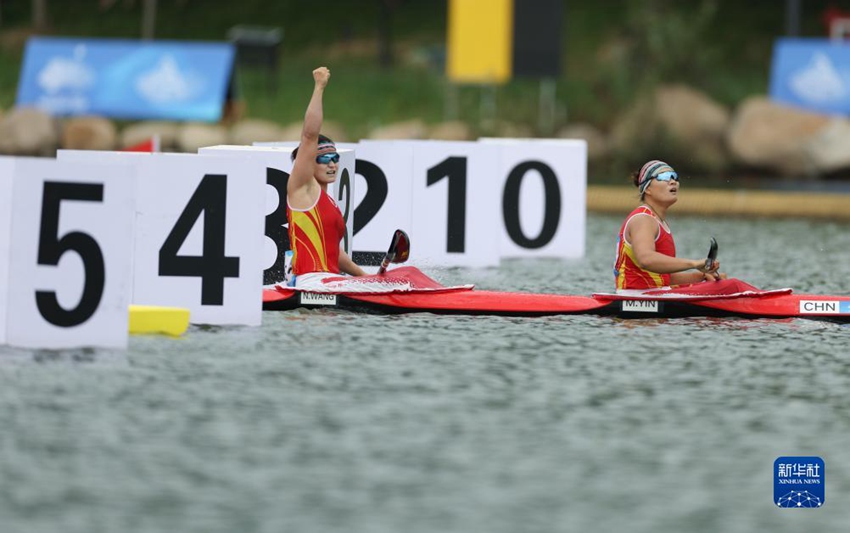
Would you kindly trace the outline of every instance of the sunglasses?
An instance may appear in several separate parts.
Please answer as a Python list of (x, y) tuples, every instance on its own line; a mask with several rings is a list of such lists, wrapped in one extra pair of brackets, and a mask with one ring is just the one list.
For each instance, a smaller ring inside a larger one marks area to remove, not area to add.
[(652, 178), (659, 181), (666, 182), (670, 181), (671, 179), (678, 182), (679, 178), (677, 173), (673, 171), (668, 171), (658, 174)]
[(326, 154), (321, 154), (316, 157), (316, 162), (322, 164), (328, 164), (331, 162), (338, 163), (340, 159), (339, 153), (324, 153)]

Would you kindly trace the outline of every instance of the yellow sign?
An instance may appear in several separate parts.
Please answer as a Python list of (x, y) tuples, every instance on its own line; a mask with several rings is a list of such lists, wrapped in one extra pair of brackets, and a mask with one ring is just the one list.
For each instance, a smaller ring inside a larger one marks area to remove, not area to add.
[(513, 0), (450, 0), (448, 18), (447, 75), (452, 81), (460, 83), (504, 83), (510, 79), (512, 70)]

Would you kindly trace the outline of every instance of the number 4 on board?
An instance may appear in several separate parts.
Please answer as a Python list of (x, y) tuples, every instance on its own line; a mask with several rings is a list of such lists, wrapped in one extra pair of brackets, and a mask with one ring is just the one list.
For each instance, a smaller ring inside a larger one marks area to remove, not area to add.
[[(224, 278), (239, 278), (239, 258), (225, 256), (226, 201), (227, 175), (208, 174), (202, 179), (159, 251), (159, 276), (199, 277), (202, 281), (201, 300), (202, 305), (222, 305), (224, 294)], [(179, 251), (194, 226), (203, 214), (203, 250), (201, 256), (179, 255)]]

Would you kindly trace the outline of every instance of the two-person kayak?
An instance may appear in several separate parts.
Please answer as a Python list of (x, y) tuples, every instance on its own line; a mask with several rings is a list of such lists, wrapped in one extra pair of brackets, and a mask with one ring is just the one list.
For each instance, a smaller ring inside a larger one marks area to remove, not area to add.
[(263, 290), (263, 310), (289, 310), (297, 308), (331, 308), (379, 313), (427, 312), (441, 314), (524, 316), (540, 316), (570, 314), (584, 314), (638, 318), (706, 317), (791, 318), (823, 319), (840, 322), (850, 322), (850, 296), (830, 296), (795, 293), (792, 289), (762, 290), (736, 279), (731, 279), (682, 287), (608, 293), (595, 293), (589, 296), (476, 290), (470, 285), (450, 287), (443, 286), (414, 267), (399, 267), (380, 274), (356, 278), (361, 284), (384, 287), (379, 292), (345, 291), (314, 292), (279, 286)]
[[(377, 274), (367, 276), (327, 278), (321, 290), (307, 290), (281, 285), (263, 288), (263, 310), (290, 310), (298, 308), (333, 308), (380, 313), (430, 312), (440, 314), (523, 316), (537, 316), (583, 314), (639, 318), (708, 317), (791, 318), (823, 319), (840, 322), (850, 322), (850, 296), (828, 296), (793, 293), (792, 289), (761, 290), (738, 279), (731, 279), (641, 290), (621, 290), (611, 293), (595, 293), (588, 296), (475, 290), (472, 285), (446, 287), (413, 267), (402, 267), (386, 270), (390, 263), (404, 263), (410, 255), (410, 240), (404, 231), (396, 230)], [(706, 261), (715, 261), (718, 245), (713, 237)]]

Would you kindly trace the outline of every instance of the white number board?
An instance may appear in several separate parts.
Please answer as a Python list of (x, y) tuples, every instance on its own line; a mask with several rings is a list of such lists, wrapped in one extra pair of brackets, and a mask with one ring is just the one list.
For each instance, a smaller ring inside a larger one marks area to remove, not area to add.
[(501, 220), (500, 257), (542, 257), (583, 258), (585, 251), (587, 146), (584, 140), (531, 139), (484, 139), (483, 143), (497, 146), (499, 154), (499, 170), (496, 175), (501, 197), (499, 201), (499, 216)]
[[(228, 155), (232, 157), (250, 157), (264, 165), (264, 179), (266, 183), (265, 235), (263, 254), (264, 273), (263, 278), (263, 285), (271, 285), (284, 281), (284, 255), (290, 248), (286, 215), (286, 187), (292, 168), (291, 153), (297, 143), (289, 144), (269, 143), (263, 146), (222, 145), (199, 148), (199, 153), (207, 155)], [(342, 210), (346, 225), (346, 233), (341, 244), (343, 250), (350, 254), (353, 232), (353, 199), (355, 158), (353, 150), (341, 150), (338, 174), (336, 182), (330, 185), (328, 192), (337, 202)]]
[(417, 236), (410, 234), (412, 227), (413, 182), (412, 178), (413, 162), (413, 144), (402, 141), (383, 141), (365, 142), (357, 144), (342, 144), (347, 147), (356, 147), (356, 165), (354, 226), (355, 254), (361, 262), (365, 260), (374, 266), (379, 264), (391, 241), (395, 228), (407, 231), (413, 241), (411, 264), (421, 257)]
[(136, 304), (188, 306), (193, 323), (260, 325), (262, 310), (262, 256), (265, 196), (265, 179), (262, 165), (243, 158), (184, 154), (156, 154), (140, 167), (137, 207), (136, 266), (134, 291)]
[(10, 157), (0, 157), (0, 344), (6, 344), (6, 331), (9, 278), (9, 265), (11, 230), (11, 214), (14, 166), (14, 159)]
[(498, 205), (499, 191), (493, 179), (499, 168), (497, 147), (475, 142), (409, 141), (414, 147), (413, 175), (412, 235), (411, 254), (418, 254), (434, 266), (460, 266), (481, 267), (499, 265), (498, 240)]
[(263, 231), (265, 203), (265, 176), (263, 166), (258, 162), (238, 157), (164, 153), (137, 155), (121, 152), (94, 152), (59, 150), (59, 160), (85, 159), (130, 160), (138, 171), (137, 187), (133, 303), (189, 308), (191, 323), (221, 325), (260, 325), (262, 314)]
[(56, 348), (91, 346), (123, 348), (127, 346), (134, 204), (133, 197), (134, 174), (130, 166), (76, 163), (48, 159), (16, 158), (14, 165), (14, 184), (12, 214), (11, 254), (8, 297), (7, 340), (9, 344), (27, 347)]

